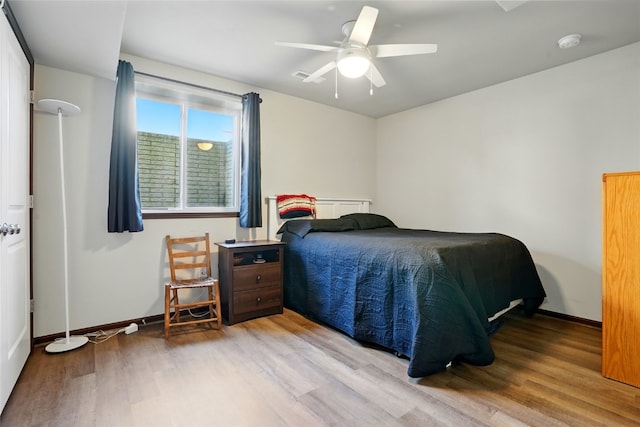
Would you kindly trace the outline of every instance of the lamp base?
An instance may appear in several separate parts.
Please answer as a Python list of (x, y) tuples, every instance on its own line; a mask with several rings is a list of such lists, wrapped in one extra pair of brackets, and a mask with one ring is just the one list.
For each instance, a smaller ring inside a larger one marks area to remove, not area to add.
[(88, 342), (88, 338), (84, 336), (70, 336), (70, 337), (54, 341), (45, 347), (45, 351), (49, 353), (59, 353), (69, 351), (83, 346)]

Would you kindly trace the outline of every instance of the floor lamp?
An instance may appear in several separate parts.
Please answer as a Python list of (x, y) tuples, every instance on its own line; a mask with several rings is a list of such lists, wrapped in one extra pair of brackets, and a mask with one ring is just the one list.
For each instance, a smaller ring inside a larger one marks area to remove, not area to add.
[(66, 335), (64, 339), (58, 339), (46, 346), (45, 350), (50, 353), (58, 353), (72, 350), (80, 347), (88, 342), (88, 338), (84, 336), (70, 336), (69, 313), (68, 270), (68, 240), (65, 183), (65, 174), (64, 169), (63, 146), (62, 117), (67, 116), (75, 115), (80, 113), (80, 108), (73, 104), (64, 101), (53, 99), (41, 99), (38, 103), (38, 110), (58, 115), (59, 145), (60, 171), (61, 183), (62, 214), (63, 222), (63, 241), (64, 275), (65, 307)]

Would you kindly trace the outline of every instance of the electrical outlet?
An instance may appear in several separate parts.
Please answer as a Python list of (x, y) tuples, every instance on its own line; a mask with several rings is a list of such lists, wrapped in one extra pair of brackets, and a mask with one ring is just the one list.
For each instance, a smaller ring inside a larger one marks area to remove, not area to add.
[(125, 328), (125, 334), (129, 334), (134, 333), (138, 331), (138, 325), (135, 323), (131, 323), (130, 325)]

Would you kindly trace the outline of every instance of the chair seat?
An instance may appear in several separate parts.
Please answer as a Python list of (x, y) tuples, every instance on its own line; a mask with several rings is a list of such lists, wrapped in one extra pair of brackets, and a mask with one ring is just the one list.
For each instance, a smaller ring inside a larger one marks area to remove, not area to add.
[(202, 280), (192, 281), (172, 281), (166, 284), (172, 288), (201, 288), (205, 287), (212, 286), (215, 279), (211, 277)]

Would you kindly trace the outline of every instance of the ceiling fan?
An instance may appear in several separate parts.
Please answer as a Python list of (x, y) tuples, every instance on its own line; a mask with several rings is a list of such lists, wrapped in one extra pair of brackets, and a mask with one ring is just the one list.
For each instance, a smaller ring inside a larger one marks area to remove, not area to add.
[(306, 77), (302, 82), (312, 82), (337, 67), (338, 71), (345, 77), (356, 78), (364, 75), (377, 87), (385, 86), (386, 82), (379, 71), (373, 63), (373, 58), (426, 54), (437, 52), (437, 44), (394, 44), (368, 45), (378, 14), (378, 9), (364, 5), (356, 21), (349, 21), (342, 25), (342, 32), (345, 37), (339, 46), (331, 46), (303, 43), (276, 41), (275, 45), (337, 53), (336, 58)]

